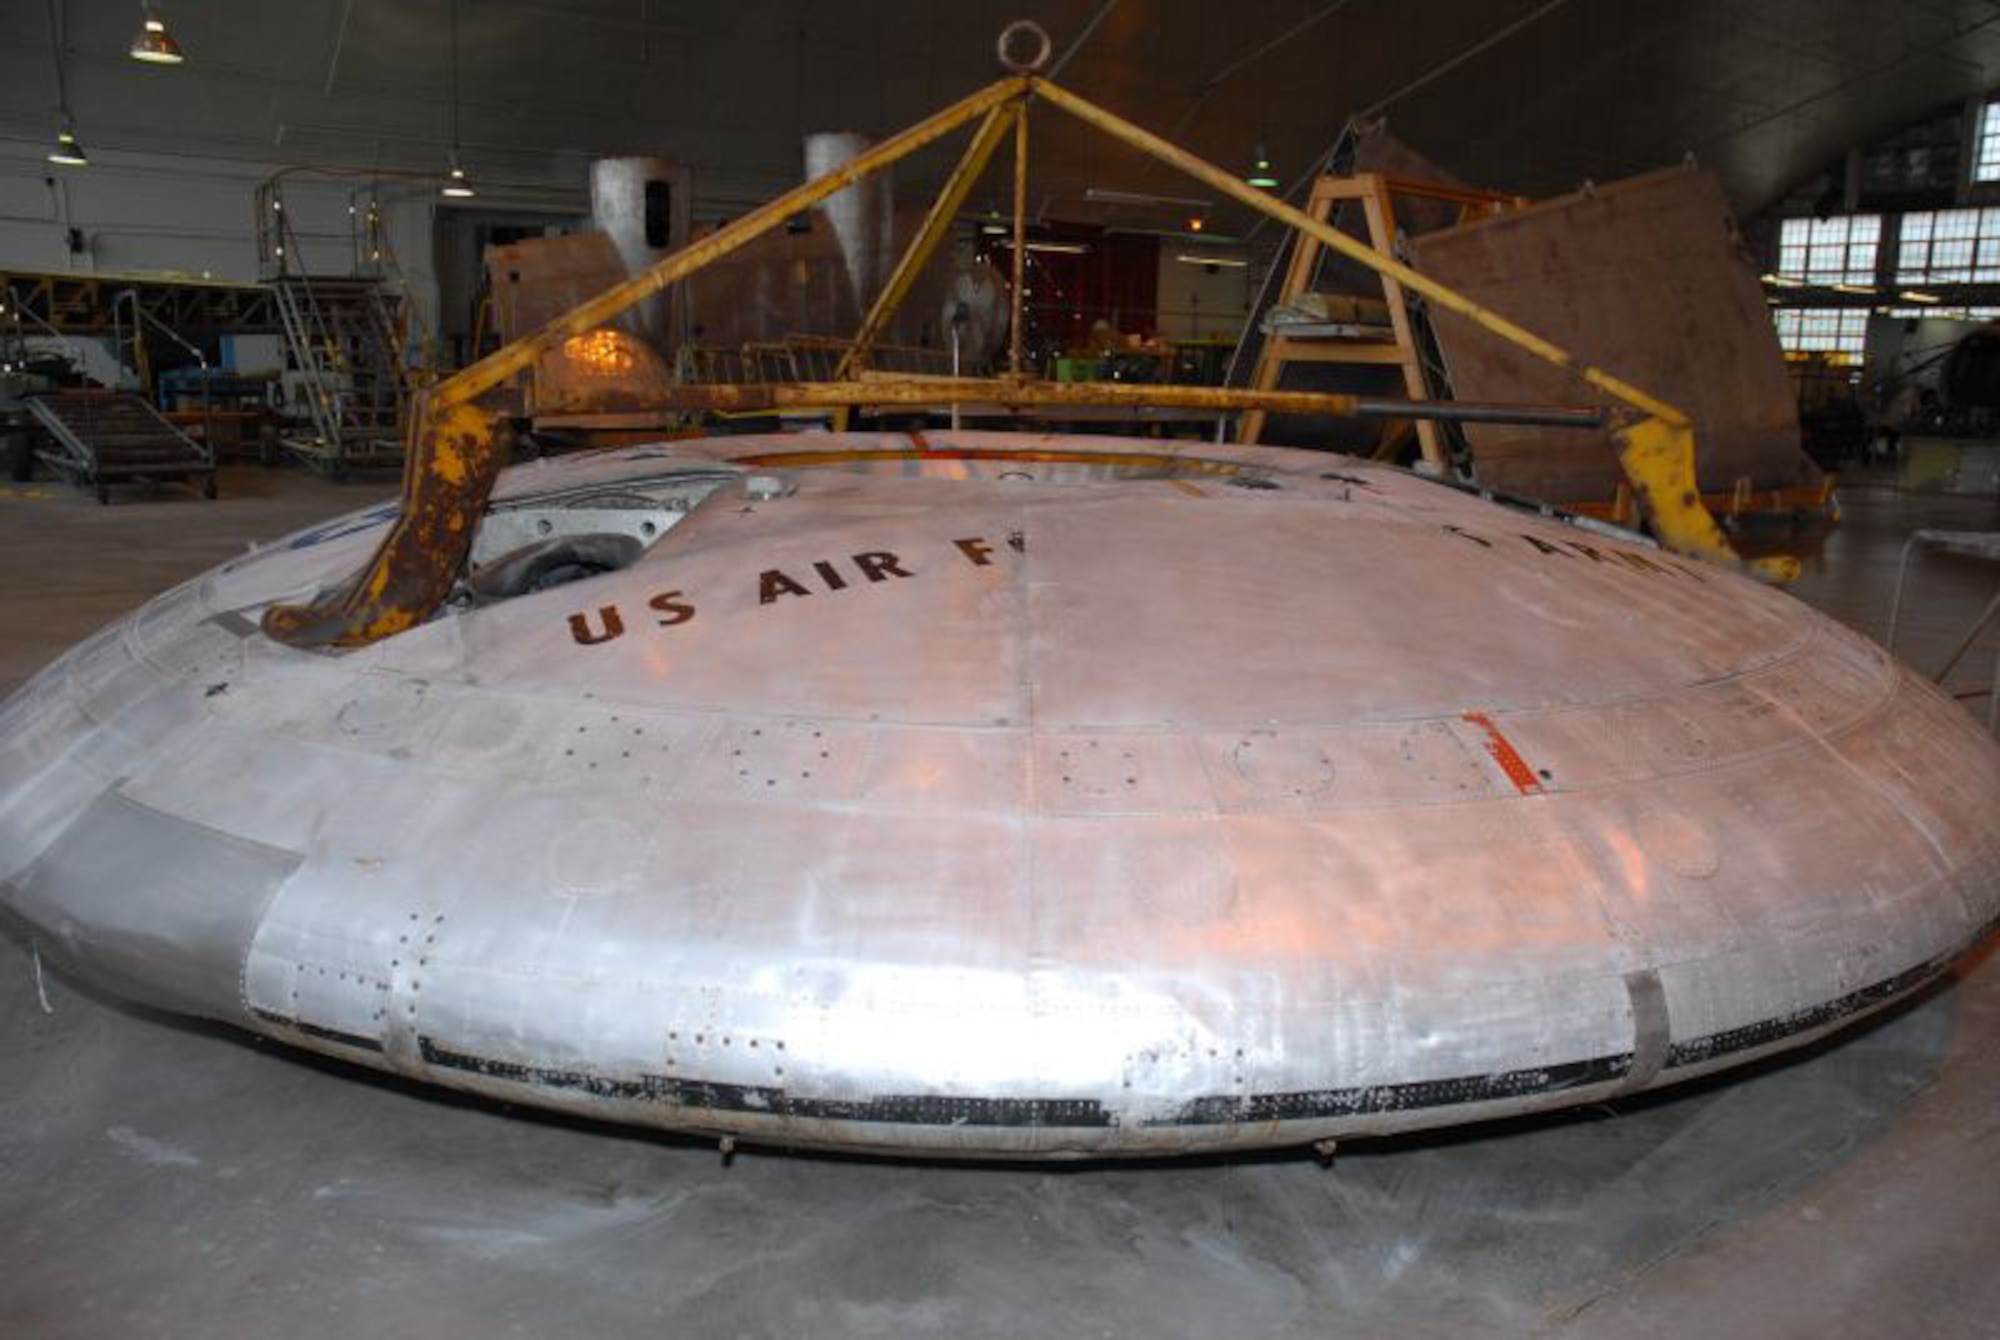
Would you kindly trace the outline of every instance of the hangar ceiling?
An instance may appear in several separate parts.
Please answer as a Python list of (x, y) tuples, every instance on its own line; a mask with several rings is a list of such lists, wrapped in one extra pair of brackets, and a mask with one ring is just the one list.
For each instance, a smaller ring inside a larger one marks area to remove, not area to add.
[[(651, 152), (690, 161), (710, 211), (765, 197), (799, 176), (799, 135), (820, 129), (894, 130), (992, 77), (994, 34), (1015, 16), (1041, 21), (1061, 53), (1083, 36), (1061, 77), (1074, 88), (1226, 165), (1245, 164), (1261, 139), (1287, 182), (1319, 153), (1349, 112), (1386, 103), (1392, 130), (1452, 170), (1481, 183), (1541, 195), (1695, 156), (1719, 172), (1739, 211), (1752, 214), (1862, 140), (2000, 84), (2000, 8), (1986, 0), (1332, 0), (1010, 0), (994, 5), (913, 0), (744, 0), (730, 5), (643, 0), (458, 0), (464, 158), (484, 180), (525, 192), (579, 189), (585, 160), (608, 153)], [(19, 164), (38, 158), (57, 125), (51, 14), (61, 14), (69, 104), (92, 151), (123, 150), (361, 167), (441, 170), (451, 141), (450, 0), (166, 0), (162, 10), (191, 59), (178, 69), (143, 68), (125, 57), (139, 14), (128, 0), (20, 1), (0, 8), (0, 151)], [(1037, 120), (1036, 197), (1050, 214), (1117, 223), (1081, 197), (1090, 188), (1189, 195), (1184, 183), (1048, 113)], [(906, 190), (942, 175), (946, 159), (934, 154), (901, 175)]]

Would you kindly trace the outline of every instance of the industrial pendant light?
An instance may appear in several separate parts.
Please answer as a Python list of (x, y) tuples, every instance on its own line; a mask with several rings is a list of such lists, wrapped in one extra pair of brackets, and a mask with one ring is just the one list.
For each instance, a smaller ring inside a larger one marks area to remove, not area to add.
[(1269, 159), (1265, 143), (1261, 139), (1255, 145), (1252, 169), (1245, 177), (1246, 184), (1266, 190), (1276, 189), (1280, 184), (1274, 173), (1273, 167)]
[(184, 61), (184, 55), (178, 44), (168, 32), (155, 4), (143, 3), (142, 27), (129, 48), (129, 54), (133, 59), (150, 64), (177, 65)]
[(47, 155), (47, 161), (53, 164), (79, 167), (88, 165), (88, 158), (75, 133), (73, 120), (67, 104), (62, 45), (62, 26), (63, 11), (59, 0), (50, 0), (49, 15), (58, 109), (62, 119), (54, 147)]
[(46, 156), (49, 163), (67, 166), (87, 166), (89, 160), (66, 116), (65, 121), (56, 138), (55, 146)]
[(458, 0), (450, 0), (450, 26), (452, 144), (449, 173), (440, 193), (447, 198), (462, 199), (473, 198), (476, 193), (460, 162), (459, 141), (459, 69), (458, 36)]

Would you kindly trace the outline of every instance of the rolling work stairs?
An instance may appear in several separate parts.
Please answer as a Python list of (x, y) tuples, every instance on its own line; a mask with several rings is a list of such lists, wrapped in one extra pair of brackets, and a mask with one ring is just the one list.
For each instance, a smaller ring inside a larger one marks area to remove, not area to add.
[(53, 470), (86, 489), (94, 490), (100, 503), (108, 503), (110, 485), (129, 482), (184, 482), (212, 500), (217, 492), (215, 462), (211, 449), (180, 431), (140, 396), (128, 392), (107, 390), (57, 390), (26, 397), (26, 405), (52, 441), (36, 454)]
[(281, 439), (284, 446), (324, 473), (338, 477), (355, 467), (399, 463), (402, 453), (404, 392), (400, 322), (395, 302), (378, 281), (369, 277), (336, 277), (284, 274), (271, 281), (285, 333), (307, 400), (315, 434)]
[[(347, 193), (344, 232), (322, 226), (331, 203), (315, 169), (286, 168), (259, 185), (254, 196), (259, 271), (273, 296), (312, 429), (280, 436), (280, 445), (323, 473), (338, 477), (359, 466), (400, 465), (413, 395), (428, 379), (433, 347), (392, 246), (375, 183)], [(284, 196), (286, 184), (308, 187), (294, 204), (305, 207), (307, 219), (296, 219)]]

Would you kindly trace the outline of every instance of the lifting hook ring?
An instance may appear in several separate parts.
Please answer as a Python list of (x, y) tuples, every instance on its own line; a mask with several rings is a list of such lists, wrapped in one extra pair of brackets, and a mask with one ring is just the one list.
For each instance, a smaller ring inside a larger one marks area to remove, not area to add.
[[(1046, 31), (1036, 22), (1026, 19), (1013, 21), (1001, 31), (997, 43), (997, 53), (1001, 65), (1013, 74), (1033, 74), (1045, 67), (1052, 53), (1051, 39)], [(1035, 42), (1034, 53), (1031, 58), (1021, 58), (1010, 53), (1018, 38)]]

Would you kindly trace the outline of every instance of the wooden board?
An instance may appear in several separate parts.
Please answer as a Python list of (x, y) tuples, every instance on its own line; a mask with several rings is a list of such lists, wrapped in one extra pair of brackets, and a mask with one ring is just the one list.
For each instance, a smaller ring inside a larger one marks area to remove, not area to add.
[[(1410, 243), (1416, 268), (1688, 413), (1696, 423), (1699, 476), (1704, 491), (1726, 491), (1744, 475), (1759, 489), (1815, 484), (1819, 472), (1802, 453), (1796, 408), (1757, 275), (1715, 177), (1688, 165), (1548, 201), (1508, 215), (1416, 237)], [(1610, 498), (1622, 478), (1608, 432), (1472, 424), (1466, 428), (1481, 482), (1507, 492), (1561, 503)], [(1581, 381), (1486, 334), (1462, 319), (1433, 309), (1431, 317), (1450, 375), (1453, 396), (1462, 400), (1585, 403), (1593, 394)]]

